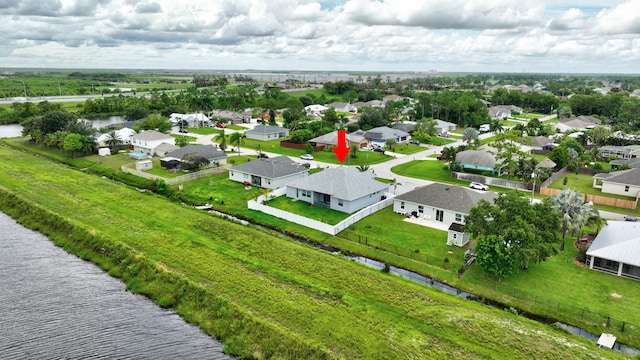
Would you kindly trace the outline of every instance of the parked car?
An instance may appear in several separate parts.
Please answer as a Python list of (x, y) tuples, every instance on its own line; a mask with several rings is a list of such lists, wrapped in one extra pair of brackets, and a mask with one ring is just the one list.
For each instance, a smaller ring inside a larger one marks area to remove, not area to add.
[(412, 144), (416, 145), (420, 145), (420, 141), (416, 140), (410, 140), (409, 142)]
[(300, 164), (302, 165), (302, 166), (308, 169), (312, 166), (311, 165), (309, 162), (305, 162)]
[(638, 221), (637, 220), (637, 217), (635, 216), (625, 216), (625, 221), (634, 222)]
[(300, 156), (301, 159), (306, 160), (313, 160), (313, 156), (310, 154), (304, 154)]
[(226, 128), (226, 125), (223, 123), (216, 123), (216, 125), (215, 126), (219, 128)]
[(188, 133), (188, 130), (184, 129), (180, 129), (179, 132), (180, 133)]
[(373, 151), (382, 153), (383, 155), (384, 153), (385, 152), (383, 148), (379, 147), (375, 147), (373, 150)]
[(487, 191), (489, 190), (488, 186), (487, 185), (475, 182), (471, 182), (469, 186), (472, 189)]

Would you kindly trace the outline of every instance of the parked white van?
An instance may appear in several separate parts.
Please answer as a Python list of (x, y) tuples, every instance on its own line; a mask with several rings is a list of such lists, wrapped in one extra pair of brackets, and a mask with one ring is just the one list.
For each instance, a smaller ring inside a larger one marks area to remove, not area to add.
[(479, 131), (482, 132), (489, 132), (490, 130), (490, 124), (482, 124), (481, 126), (480, 124)]

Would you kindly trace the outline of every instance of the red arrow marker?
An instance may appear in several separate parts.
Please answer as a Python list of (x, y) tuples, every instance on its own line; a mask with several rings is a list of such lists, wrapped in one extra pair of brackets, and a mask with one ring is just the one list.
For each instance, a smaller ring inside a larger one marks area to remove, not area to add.
[(338, 130), (338, 132), (337, 147), (333, 147), (332, 149), (338, 158), (338, 160), (342, 163), (348, 154), (350, 150), (346, 143), (346, 131), (344, 130)]

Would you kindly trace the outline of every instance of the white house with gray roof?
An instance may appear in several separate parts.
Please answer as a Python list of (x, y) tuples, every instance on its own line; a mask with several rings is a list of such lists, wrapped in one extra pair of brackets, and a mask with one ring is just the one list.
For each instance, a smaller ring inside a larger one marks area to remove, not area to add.
[(624, 277), (640, 280), (640, 222), (616, 221), (609, 221), (598, 234), (586, 253), (587, 257), (586, 262), (587, 266), (591, 269), (602, 271)]
[(634, 169), (623, 170), (606, 173), (598, 173), (593, 176), (593, 188), (599, 188), (604, 193), (614, 194), (636, 198), (640, 192), (640, 168), (632, 168)]
[(278, 126), (262, 125), (258, 125), (251, 129), (246, 131), (245, 134), (248, 139), (253, 139), (263, 141), (285, 138), (289, 136), (289, 129), (282, 127)]
[(394, 129), (386, 126), (378, 127), (365, 131), (361, 130), (351, 133), (352, 135), (361, 136), (365, 138), (370, 142), (377, 145), (384, 146), (387, 139), (394, 139), (396, 143), (403, 143), (409, 141), (411, 137), (409, 133), (398, 129)]
[(326, 169), (302, 179), (286, 183), (286, 196), (290, 198), (329, 208), (346, 213), (352, 213), (386, 198), (390, 186), (374, 179), (374, 174), (367, 172), (361, 172), (353, 167), (340, 167)]
[(414, 215), (418, 217), (443, 223), (449, 225), (449, 234), (447, 243), (459, 246), (463, 246), (468, 242), (469, 237), (468, 233), (460, 232), (460, 227), (451, 227), (452, 224), (464, 224), (464, 217), (469, 214), (470, 210), (477, 205), (480, 200), (485, 200), (491, 203), (499, 196), (497, 193), (486, 191), (479, 191), (455, 185), (437, 183), (433, 183), (413, 190), (395, 197), (393, 207), (394, 212), (405, 215)]
[(282, 187), (289, 182), (302, 179), (308, 176), (308, 169), (301, 165), (296, 163), (285, 155), (272, 158), (261, 158), (237, 165), (229, 169), (229, 179), (235, 181), (265, 188), (274, 189)]
[(220, 150), (213, 145), (188, 145), (167, 153), (165, 156), (170, 158), (181, 159), (188, 154), (195, 154), (208, 160), (211, 165), (216, 163), (220, 165), (226, 164), (227, 154), (223, 151)]

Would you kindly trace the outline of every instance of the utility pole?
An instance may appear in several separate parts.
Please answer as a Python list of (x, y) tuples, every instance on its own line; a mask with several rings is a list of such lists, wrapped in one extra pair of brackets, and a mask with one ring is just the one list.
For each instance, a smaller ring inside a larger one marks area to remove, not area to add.
[(24, 81), (20, 80), (20, 81), (23, 85), (25, 98), (29, 97), (27, 95), (26, 85)]

